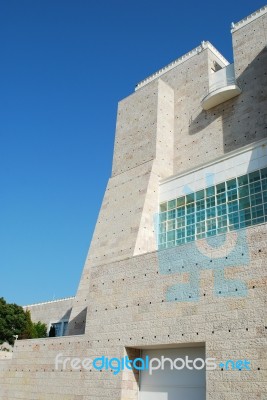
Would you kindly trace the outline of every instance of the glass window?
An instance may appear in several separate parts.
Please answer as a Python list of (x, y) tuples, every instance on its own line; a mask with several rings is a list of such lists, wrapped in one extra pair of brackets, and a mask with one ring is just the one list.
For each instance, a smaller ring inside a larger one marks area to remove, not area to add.
[(196, 235), (197, 237), (197, 239), (201, 239), (206, 237), (206, 233), (200, 233)]
[(248, 177), (247, 175), (243, 175), (243, 176), (238, 177), (238, 186), (240, 187), (248, 184)]
[(195, 222), (195, 214), (193, 213), (188, 215), (187, 214), (186, 220), (186, 224), (189, 225), (194, 224)]
[(233, 212), (235, 213), (230, 213), (228, 216), (229, 221), (229, 225), (233, 225), (238, 226), (239, 222), (239, 213), (237, 212)]
[(217, 229), (217, 233), (220, 234), (227, 232), (227, 227), (222, 227)]
[(267, 168), (250, 173), (198, 191), (160, 204), (158, 243), (158, 248), (161, 249), (212, 236), (234, 230), (247, 227), (267, 221)]
[(250, 183), (250, 194), (253, 194), (261, 192), (261, 185), (260, 181), (256, 181), (258, 182), (254, 182)]
[(201, 233), (205, 232), (206, 228), (206, 226), (205, 222), (199, 222), (201, 223), (197, 223), (196, 226), (196, 231), (197, 233)]
[(195, 225), (189, 225), (188, 227), (187, 225), (186, 234), (187, 236), (191, 236), (195, 234)]
[(208, 220), (207, 223), (207, 228), (208, 232), (210, 230), (216, 230), (216, 219), (214, 218), (215, 219)]
[(192, 203), (194, 202), (195, 198), (194, 193), (193, 193), (186, 195), (186, 202), (187, 204)]
[(227, 186), (227, 190), (230, 191), (228, 190), (236, 189), (237, 187), (237, 183), (235, 178), (233, 179), (232, 179), (226, 182)]
[(203, 199), (204, 200), (200, 200), (196, 202), (196, 209), (197, 211), (204, 210), (205, 208), (205, 200)]
[(179, 239), (184, 238), (185, 236), (185, 229), (177, 229), (176, 232), (176, 238)]
[(176, 239), (176, 245), (183, 244), (185, 243), (185, 238), (179, 238), (181, 239)]
[(248, 185), (244, 185), (243, 187), (239, 188), (239, 198), (241, 198), (245, 197), (249, 195), (249, 189)]
[(206, 188), (206, 197), (210, 197), (215, 195), (215, 187), (213, 186)]
[(238, 201), (231, 201), (233, 202), (229, 202), (228, 205), (228, 212), (230, 213), (236, 211), (238, 211)]
[(191, 242), (195, 240), (195, 236), (191, 236), (186, 238), (186, 242)]
[(186, 207), (187, 210), (187, 214), (194, 213), (195, 209), (195, 204), (194, 203), (190, 203), (192, 204), (188, 204)]
[(256, 171), (249, 174), (249, 180), (250, 184), (252, 182), (259, 181), (260, 179), (260, 171)]
[(263, 203), (262, 193), (259, 193), (251, 195), (250, 199), (251, 201), (251, 206), (255, 206)]
[(251, 209), (252, 215), (252, 219), (259, 217), (262, 217), (264, 214), (263, 210), (263, 206), (261, 204), (260, 206), (252, 207)]
[(251, 220), (251, 210), (249, 209), (244, 209), (246, 210), (239, 211), (239, 214), (240, 222), (242, 222), (246, 221)]
[(55, 336), (57, 337), (62, 336), (64, 335), (63, 326), (63, 321), (59, 321), (61, 322), (52, 323), (51, 326), (53, 326), (55, 329)]
[(203, 190), (205, 189), (201, 190), (197, 192), (196, 193), (196, 200), (199, 200), (204, 199), (205, 191)]
[(205, 211), (199, 211), (201, 212), (197, 212), (196, 215), (196, 220), (197, 222), (204, 221), (205, 219)]
[(171, 241), (175, 239), (175, 230), (168, 232), (167, 233), (167, 241)]
[(215, 236), (217, 234), (216, 229), (208, 231), (206, 235), (208, 236), (206, 237)]
[(160, 212), (164, 212), (167, 211), (167, 203), (164, 203), (160, 204)]
[(206, 210), (206, 215), (207, 219), (208, 219), (212, 218), (216, 216), (216, 207), (213, 207)]
[(159, 224), (159, 232), (162, 233), (166, 232), (166, 222), (162, 222), (164, 223)]
[(226, 210), (226, 205), (224, 204), (225, 205), (221, 205), (217, 206), (217, 215), (219, 216), (223, 215), (227, 213)]
[(177, 198), (176, 203), (177, 201), (177, 207), (183, 206), (185, 203), (185, 196), (184, 196)]
[(176, 222), (174, 218), (173, 220), (168, 221), (167, 224), (168, 231), (175, 229)]
[(165, 233), (163, 234), (159, 234), (159, 244), (165, 243), (166, 241), (166, 234)]
[(177, 228), (180, 228), (185, 226), (185, 218), (177, 218), (176, 222)]
[(264, 178), (261, 183), (262, 183), (262, 188), (263, 192), (265, 190), (267, 190), (267, 178)]
[(176, 208), (176, 199), (174, 200), (172, 200), (168, 202), (168, 210), (172, 210), (172, 209)]
[(177, 208), (176, 213), (178, 218), (179, 217), (185, 216), (185, 207), (181, 207)]
[(63, 336), (67, 335), (66, 334), (67, 329), (68, 325), (68, 323), (69, 322), (65, 321), (63, 323)]
[(237, 190), (235, 189), (231, 190), (230, 189), (227, 193), (228, 201), (231, 201), (237, 199)]
[(247, 197), (245, 197), (239, 200), (239, 209), (242, 210), (246, 208), (250, 207), (250, 199), (248, 195)]
[(166, 221), (167, 217), (167, 213), (165, 212), (163, 213), (161, 213), (159, 217), (160, 222), (162, 222)]
[(216, 193), (219, 194), (225, 192), (225, 183), (221, 183), (217, 185), (216, 186)]
[(175, 210), (168, 211), (168, 218), (169, 220), (172, 219), (176, 218), (176, 210), (174, 209)]
[(211, 197), (206, 199), (206, 206), (207, 208), (212, 207), (216, 206), (215, 205), (215, 196), (213, 196)]
[(261, 169), (260, 173), (261, 171), (261, 179), (267, 178), (267, 168), (263, 168), (265, 169)]
[(218, 217), (217, 221), (218, 227), (219, 228), (227, 227), (228, 220), (227, 222), (227, 216), (225, 215), (226, 216)]
[(215, 197), (217, 197), (217, 203), (218, 205), (226, 202), (226, 194), (224, 193), (220, 193), (222, 194), (219, 194)]

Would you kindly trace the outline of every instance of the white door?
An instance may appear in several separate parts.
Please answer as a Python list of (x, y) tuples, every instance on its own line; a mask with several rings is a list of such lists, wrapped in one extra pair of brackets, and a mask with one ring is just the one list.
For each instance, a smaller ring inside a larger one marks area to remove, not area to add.
[[(200, 370), (184, 368), (180, 370), (175, 369), (171, 370), (170, 366), (170, 362), (165, 362), (164, 370), (161, 369), (155, 370), (150, 376), (149, 371), (141, 371), (140, 379), (139, 400), (206, 400), (205, 379), (205, 367)], [(205, 361), (205, 348), (200, 348), (193, 347), (189, 348), (164, 349), (142, 350), (142, 358), (149, 356), (150, 359), (155, 357), (161, 359), (162, 356), (174, 360), (178, 358), (185, 359), (186, 356), (193, 360), (197, 358), (201, 358)], [(198, 361), (197, 366), (202, 365)], [(176, 364), (180, 367), (181, 362)]]

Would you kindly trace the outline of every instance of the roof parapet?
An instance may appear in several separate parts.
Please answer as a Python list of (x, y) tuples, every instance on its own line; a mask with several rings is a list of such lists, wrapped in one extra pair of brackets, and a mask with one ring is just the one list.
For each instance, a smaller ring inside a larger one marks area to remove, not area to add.
[(231, 31), (232, 33), (236, 31), (240, 28), (244, 26), (258, 18), (266, 13), (267, 13), (267, 5), (263, 7), (262, 7), (238, 22), (234, 23), (231, 24)]
[(76, 297), (72, 296), (74, 297), (68, 297), (54, 300), (38, 303), (36, 303), (28, 305), (22, 306), (24, 308), (35, 306), (37, 306), (47, 304), (59, 302), (70, 300), (74, 299)]
[(136, 86), (135, 90), (137, 90), (169, 71), (179, 65), (186, 61), (197, 54), (201, 53), (203, 50), (208, 49), (212, 51), (222, 62), (225, 66), (229, 65), (229, 63), (217, 49), (208, 41), (202, 41), (200, 45), (195, 48), (177, 59), (167, 65), (145, 79), (139, 82)]

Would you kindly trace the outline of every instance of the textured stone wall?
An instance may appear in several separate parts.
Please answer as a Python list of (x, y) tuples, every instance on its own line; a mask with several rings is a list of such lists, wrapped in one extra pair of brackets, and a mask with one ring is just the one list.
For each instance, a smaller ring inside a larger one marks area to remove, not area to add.
[[(249, 359), (252, 364), (252, 371), (230, 372), (218, 370), (207, 372), (207, 400), (235, 399), (246, 400), (266, 398), (266, 350), (267, 341), (266, 318), (266, 283), (267, 231), (266, 224), (245, 230), (247, 239), (242, 242), (244, 258), (240, 257), (238, 265), (225, 267), (225, 281), (222, 281), (222, 289), (229, 293), (222, 296), (214, 292), (215, 267), (212, 266), (218, 258), (218, 252), (216, 248), (207, 247), (207, 243), (203, 240), (202, 250), (208, 261), (212, 260), (210, 268), (202, 269), (200, 264), (201, 273), (198, 299), (193, 298), (186, 301), (167, 301), (166, 295), (168, 288), (178, 284), (187, 284), (191, 272), (165, 271), (156, 252), (105, 265), (92, 271), (90, 287), (90, 305), (88, 311), (88, 326), (86, 335), (38, 340), (18, 341), (12, 364), (7, 368), (4, 379), (1, 384), (0, 397), (4, 399), (79, 399), (83, 400), (108, 399), (137, 399), (138, 378), (128, 372), (114, 376), (111, 371), (55, 371), (55, 357), (60, 352), (66, 357), (95, 357), (103, 355), (121, 357), (125, 354), (125, 348), (140, 347), (151, 345), (206, 343), (206, 356), (215, 357), (219, 361), (229, 359)], [(192, 261), (192, 272), (196, 267), (194, 261), (194, 254), (198, 247), (194, 244), (185, 245), (188, 255), (188, 262)], [(238, 278), (246, 285), (246, 293), (239, 296), (232, 284)], [(236, 241), (236, 232), (228, 235), (228, 250)], [(220, 257), (229, 255), (226, 248)]]
[(31, 318), (34, 323), (39, 321), (46, 324), (49, 328), (50, 322), (55, 322), (63, 320), (68, 320), (70, 315), (74, 299), (75, 298), (68, 298), (44, 303), (30, 305), (22, 307), (26, 310), (29, 310), (31, 314)]
[[(123, 259), (155, 250), (156, 244), (154, 230), (154, 216), (158, 209), (159, 180), (173, 173), (173, 90), (164, 82), (160, 80), (130, 96), (119, 105), (116, 139), (113, 166), (113, 175), (109, 181), (104, 197), (81, 280), (72, 312), (69, 330), (70, 334), (80, 334), (84, 332), (83, 322), (85, 318), (86, 308), (90, 302), (89, 297), (89, 284), (91, 268), (117, 260)], [(144, 122), (142, 118), (146, 120), (145, 132), (139, 133), (139, 124)], [(146, 117), (141, 116), (141, 121), (137, 122), (137, 116), (142, 115), (142, 111)], [(145, 99), (145, 105), (139, 98)], [(147, 100), (151, 98), (151, 105)]]
[(243, 90), (241, 95), (208, 111), (202, 111), (200, 103), (208, 87), (210, 68), (216, 57), (211, 50), (206, 49), (164, 74), (121, 102), (119, 106), (112, 176), (108, 184), (78, 291), (72, 307), (70, 334), (86, 333), (81, 335), (41, 340), (18, 341), (12, 363), (0, 364), (0, 397), (4, 399), (129, 400), (138, 398), (138, 375), (126, 372), (115, 377), (111, 371), (55, 371), (54, 358), (58, 354), (77, 357), (106, 355), (120, 357), (127, 352), (132, 356), (138, 355), (140, 347), (205, 343), (207, 356), (223, 361), (229, 358), (251, 360), (252, 372), (219, 370), (207, 372), (207, 400), (267, 400), (266, 381), (266, 291), (267, 229), (265, 224), (228, 234), (226, 247), (221, 242), (210, 244), (204, 240), (185, 245), (170, 252), (166, 251), (156, 252), (153, 228), (153, 216), (157, 212), (159, 183), (162, 178), (182, 172), (213, 160), (232, 150), (266, 137), (267, 88), (266, 83), (266, 14), (234, 32), (234, 56), (238, 78)]

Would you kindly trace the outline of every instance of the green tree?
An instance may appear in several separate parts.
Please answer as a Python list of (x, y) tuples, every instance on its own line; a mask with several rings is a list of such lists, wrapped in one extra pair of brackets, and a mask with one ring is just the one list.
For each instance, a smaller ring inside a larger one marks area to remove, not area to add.
[(32, 322), (30, 312), (29, 310), (24, 311), (22, 307), (15, 304), (9, 304), (3, 299), (5, 298), (0, 298), (0, 344), (7, 342), (13, 345), (15, 340), (14, 335), (18, 335), (20, 340), (21, 339), (42, 338), (47, 336), (47, 327), (44, 323), (38, 322), (36, 323)]
[(27, 322), (25, 313), (22, 307), (15, 304), (8, 304), (1, 296), (0, 301), (0, 345), (5, 341), (13, 345), (15, 339), (13, 335), (20, 335), (26, 328)]
[(33, 323), (33, 338), (42, 338), (47, 337), (47, 325), (38, 321), (37, 323)]

